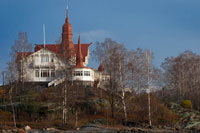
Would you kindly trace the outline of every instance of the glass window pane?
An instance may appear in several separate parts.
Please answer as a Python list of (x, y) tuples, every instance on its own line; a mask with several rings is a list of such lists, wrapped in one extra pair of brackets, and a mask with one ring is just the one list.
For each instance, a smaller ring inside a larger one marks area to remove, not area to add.
[(49, 55), (41, 55), (41, 62), (49, 62)]
[(39, 70), (35, 70), (35, 77), (39, 77)]
[(49, 70), (41, 70), (41, 77), (49, 77)]
[(51, 70), (51, 77), (55, 77), (55, 70)]
[(84, 76), (90, 76), (90, 71), (84, 71)]

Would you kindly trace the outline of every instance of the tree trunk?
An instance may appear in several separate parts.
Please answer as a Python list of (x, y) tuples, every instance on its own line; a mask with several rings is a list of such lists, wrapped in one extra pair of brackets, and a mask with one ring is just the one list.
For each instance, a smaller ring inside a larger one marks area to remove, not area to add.
[(122, 95), (122, 101), (124, 114), (125, 126), (127, 123), (127, 110), (125, 100), (125, 92), (123, 88)]
[(77, 126), (78, 122), (77, 124), (78, 120), (78, 112), (76, 110), (75, 117), (75, 127), (77, 127)]
[(127, 122), (127, 113), (125, 99), (125, 93), (123, 81), (122, 67), (121, 61), (119, 64), (120, 80), (120, 86), (122, 93), (121, 99), (122, 101), (123, 106), (124, 116), (125, 126)]
[(152, 126), (151, 119), (151, 106), (150, 95), (150, 91), (148, 94), (148, 104), (149, 116), (149, 126)]
[(64, 127), (67, 123), (67, 94), (66, 96), (67, 90), (66, 83), (65, 81), (65, 86), (63, 88), (63, 114), (62, 118), (63, 122), (62, 123)]
[(12, 99), (12, 91), (13, 89), (11, 84), (11, 88), (9, 92), (10, 100), (12, 108), (13, 118), (14, 126), (16, 129), (16, 123), (15, 116), (15, 112)]

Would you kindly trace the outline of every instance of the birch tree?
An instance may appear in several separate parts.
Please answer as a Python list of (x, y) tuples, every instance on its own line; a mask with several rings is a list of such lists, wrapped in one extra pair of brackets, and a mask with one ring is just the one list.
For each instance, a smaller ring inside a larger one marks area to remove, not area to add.
[(120, 50), (118, 57), (119, 67), (118, 66), (119, 78), (119, 87), (121, 94), (119, 94), (122, 101), (123, 110), (124, 114), (124, 120), (126, 125), (127, 121), (127, 108), (125, 100), (125, 96), (126, 92), (125, 91), (125, 87), (127, 87), (126, 83), (127, 84), (126, 80), (127, 82), (127, 66), (126, 68), (127, 64), (127, 51), (124, 47), (123, 45), (119, 46), (121, 47)]
[(10, 104), (12, 109), (13, 121), (15, 129), (16, 127), (16, 122), (15, 111), (13, 103), (13, 98), (14, 92), (13, 94), (13, 89), (16, 88), (16, 82), (17, 82), (15, 78), (16, 70), (14, 69), (16, 69), (13, 64), (8, 63), (7, 71), (5, 71), (5, 78), (6, 82), (9, 86), (9, 96)]
[(125, 87), (127, 87), (127, 66), (127, 50), (124, 46), (124, 45), (111, 40), (112, 39), (107, 38), (104, 42), (101, 43), (97, 42), (96, 44), (96, 48), (93, 52), (94, 55), (99, 62), (102, 62), (106, 72), (110, 75), (110, 86), (108, 89), (110, 96), (111, 111), (112, 117), (114, 117), (115, 103), (116, 102), (114, 97), (119, 96), (121, 100), (124, 114), (124, 119), (126, 124), (127, 118), (127, 109), (125, 101)]
[(28, 53), (32, 51), (32, 44), (28, 42), (28, 36), (26, 32), (19, 32), (18, 34), (18, 38), (19, 39), (15, 40), (14, 45), (11, 46), (11, 53), (10, 51), (11, 60), (12, 61), (8, 62), (9, 67), (12, 67), (15, 74), (11, 77), (21, 82), (21, 86), (23, 90), (24, 86), (24, 75), (26, 74), (24, 66), (25, 57), (29, 54)]
[(151, 75), (151, 68), (150, 68), (152, 65), (151, 66), (152, 62), (153, 54), (149, 52), (151, 51), (147, 50), (145, 52), (145, 56), (146, 70), (147, 85), (148, 102), (148, 109), (149, 115), (148, 113), (149, 117), (149, 126), (152, 126), (151, 117), (151, 99), (150, 94), (151, 90), (150, 86), (152, 85), (151, 82), (152, 84), (152, 79), (150, 75)]
[(111, 108), (111, 116), (114, 117), (115, 111), (115, 106), (116, 98), (115, 100), (117, 89), (117, 78), (118, 74), (117, 74), (119, 69), (118, 68), (119, 64), (118, 63), (118, 59), (116, 55), (117, 55), (119, 48), (117, 44), (119, 44), (118, 43), (114, 41), (109, 38), (106, 38), (103, 43), (97, 42), (96, 41), (95, 49), (92, 53), (92, 54), (95, 59), (103, 64), (105, 70), (105, 74), (106, 73), (110, 75), (110, 82), (108, 90), (109, 94), (109, 100)]
[(199, 88), (200, 82), (200, 55), (198, 55), (190, 51), (186, 51), (175, 57), (170, 57), (166, 58), (164, 62), (162, 64), (162, 68), (164, 69), (165, 89), (166, 87), (169, 93), (166, 96), (167, 99), (175, 102), (180, 103), (182, 100), (187, 99), (191, 100), (194, 108), (199, 109), (200, 107), (200, 97), (199, 99), (200, 93), (200, 86)]

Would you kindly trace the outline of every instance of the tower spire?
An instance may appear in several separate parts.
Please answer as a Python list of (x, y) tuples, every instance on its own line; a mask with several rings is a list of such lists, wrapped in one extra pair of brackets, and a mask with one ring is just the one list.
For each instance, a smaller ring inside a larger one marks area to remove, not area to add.
[(68, 6), (67, 4), (66, 12), (66, 16), (68, 19)]
[(70, 23), (69, 22), (68, 10), (68, 6), (67, 5), (66, 12), (66, 17), (65, 22), (62, 28), (62, 41), (59, 49), (60, 53), (70, 53), (65, 51), (70, 51), (74, 49), (74, 46), (72, 38), (73, 38), (72, 29), (72, 27)]
[(83, 58), (81, 46), (80, 33), (79, 34), (78, 43), (78, 47), (76, 55), (76, 67), (84, 67), (83, 62)]
[(67, 4), (66, 13), (66, 23), (69, 23), (69, 19), (68, 12), (68, 6)]

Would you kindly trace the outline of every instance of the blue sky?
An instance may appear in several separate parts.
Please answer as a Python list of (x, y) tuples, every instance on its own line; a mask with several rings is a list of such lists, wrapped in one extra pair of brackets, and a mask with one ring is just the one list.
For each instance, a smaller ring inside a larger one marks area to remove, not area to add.
[[(66, 16), (66, 7), (69, 6), (69, 15), (72, 26), (74, 37), (74, 43), (77, 43), (77, 36), (80, 31), (81, 35), (82, 43), (85, 43), (98, 41), (102, 41), (107, 37), (111, 37), (112, 39), (124, 44), (128, 49), (143, 48), (147, 48), (154, 52), (155, 56), (154, 62), (157, 67), (165, 60), (163, 59), (169, 56), (176, 56), (186, 50), (190, 50), (200, 55), (200, 0), (0, 0), (0, 43), (1, 47), (0, 52), (0, 72), (5, 69), (6, 65), (10, 58), (9, 56), (10, 48), (13, 44), (19, 31), (27, 32), (29, 41), (34, 44), (43, 43), (42, 29), (42, 25), (46, 24), (46, 43), (53, 43), (61, 34), (61, 29)], [(91, 66), (95, 66), (95, 62), (90, 64)], [(91, 46), (92, 51), (93, 46)]]

